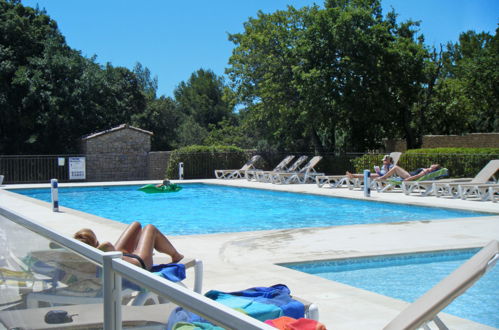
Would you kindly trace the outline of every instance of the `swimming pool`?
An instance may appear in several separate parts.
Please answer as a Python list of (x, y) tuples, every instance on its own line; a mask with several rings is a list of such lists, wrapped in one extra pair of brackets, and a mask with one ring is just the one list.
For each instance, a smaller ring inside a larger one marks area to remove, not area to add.
[[(149, 194), (137, 190), (140, 186), (111, 186), (76, 188), (59, 188), (59, 201), (60, 205), (125, 223), (136, 221), (155, 224), (160, 230), (169, 235), (180, 235), (279, 229), (377, 223), (484, 216), (480, 213), (426, 207), (422, 207), (302, 194), (204, 184), (182, 184), (183, 188), (179, 193)], [(21, 189), (12, 191), (46, 201), (50, 201), (50, 189)]]
[[(319, 262), (296, 264), (282, 264), (286, 267), (378, 293), (384, 295), (410, 302), (414, 301), (476, 253), (477, 249), (462, 250), (428, 253), (421, 253), (392, 256), (386, 256), (363, 258), (356, 258), (334, 261)], [(442, 311), (448, 313), (494, 327), (499, 327), (499, 313), (499, 267), (495, 266), (469, 289)]]

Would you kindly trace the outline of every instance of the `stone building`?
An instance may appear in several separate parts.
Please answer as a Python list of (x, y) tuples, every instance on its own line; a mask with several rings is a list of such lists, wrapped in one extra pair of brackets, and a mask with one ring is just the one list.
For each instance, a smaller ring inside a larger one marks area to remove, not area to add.
[(87, 181), (108, 181), (131, 180), (139, 180), (148, 179), (148, 155), (151, 150), (151, 140), (152, 132), (124, 124), (104, 131), (91, 134), (82, 138), (81, 145), (81, 150), (86, 158)]

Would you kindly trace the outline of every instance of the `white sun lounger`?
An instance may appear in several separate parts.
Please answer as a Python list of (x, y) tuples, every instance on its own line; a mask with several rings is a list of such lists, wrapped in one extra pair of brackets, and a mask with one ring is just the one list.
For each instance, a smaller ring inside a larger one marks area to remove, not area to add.
[[(98, 329), (102, 328), (104, 321), (103, 304), (87, 304), (85, 305), (73, 305), (31, 309), (21, 309), (5, 311), (0, 311), (0, 326), (2, 325), (7, 329)], [(128, 328), (153, 329), (165, 329), (171, 312), (178, 306), (172, 303), (161, 304), (142, 306), (121, 306), (122, 312), (122, 326)], [(62, 310), (68, 312), (68, 315), (72, 315), (72, 321), (67, 323), (50, 324), (45, 322), (45, 315), (51, 310)], [(305, 305), (305, 317), (314, 320), (319, 320), (319, 311), (317, 305), (306, 301), (296, 297), (292, 297)]]
[[(59, 271), (65, 272), (64, 280), (58, 286), (37, 292), (31, 292), (27, 294), (26, 301), (29, 308), (36, 308), (41, 301), (52, 305), (63, 304), (91, 304), (100, 303), (102, 300), (101, 280), (97, 278), (97, 266), (84, 258), (72, 252), (62, 249), (52, 249), (31, 252), (31, 257), (41, 261)], [(149, 301), (159, 303), (158, 296), (146, 290), (137, 291), (137, 288), (122, 288), (123, 299), (132, 305), (142, 305)], [(194, 291), (201, 294), (202, 288), (203, 266), (201, 260), (185, 258), (180, 262), (184, 264), (186, 269), (194, 267)], [(159, 258), (155, 258), (155, 263), (168, 263), (169, 260)], [(37, 268), (32, 268), (35, 273)], [(55, 282), (60, 281), (57, 278)], [(53, 276), (57, 276), (56, 272)]]
[(480, 200), (485, 201), (489, 200), (495, 202), (497, 197), (495, 195), (499, 188), (499, 184), (482, 184), (484, 185), (476, 184), (458, 184), (458, 194), (460, 198), (464, 200), (470, 198), (476, 197)]
[[(263, 180), (261, 180), (261, 178), (265, 178), (265, 174), (267, 173), (276, 172), (286, 171), (288, 165), (292, 160), (295, 156), (291, 155), (289, 155), (283, 159), (272, 171), (254, 170), (249, 170), (245, 171), (245, 178), (249, 181), (253, 181), (266, 182)], [(269, 182), (271, 181), (266, 181)]]
[(302, 155), (288, 168), (286, 170), (280, 171), (263, 171), (258, 173), (257, 176), (257, 181), (262, 182), (272, 183), (276, 180), (277, 176), (281, 173), (286, 173), (295, 172), (300, 170), (302, 165), (308, 158), (308, 156)]
[(453, 179), (452, 178), (448, 179), (433, 180), (411, 181), (404, 181), (402, 184), (402, 189), (405, 195), (409, 195), (412, 193), (418, 193), (422, 196), (428, 196), (433, 194), (433, 188), (435, 183), (439, 184), (454, 183), (466, 183), (471, 181), (471, 178), (457, 178)]
[[(363, 185), (363, 178), (350, 178), (345, 175), (321, 175), (316, 177), (316, 183), (319, 188), (325, 187), (334, 188), (348, 187), (351, 190), (355, 188), (361, 188)], [(393, 152), (389, 154), (393, 161), (393, 165), (396, 165), (402, 153), (400, 152)]]
[(322, 158), (322, 156), (314, 156), (300, 171), (296, 172), (289, 172), (277, 173), (273, 179), (272, 183), (285, 184), (294, 183), (292, 182), (299, 183), (306, 183), (309, 181), (315, 182), (315, 178), (320, 175), (324, 175), (324, 173), (317, 173), (314, 168), (317, 164)]
[[(469, 181), (463, 184), (469, 187), (474, 186), (476, 187), (490, 183), (496, 183), (494, 179), (494, 175), (499, 171), (499, 159), (489, 161), (487, 165), (483, 167), (477, 175)], [(459, 185), (464, 183), (459, 181), (453, 182), (441, 182), (437, 181), (433, 183), (433, 188), (434, 194), (438, 197), (445, 196), (449, 196), (455, 198), (461, 197), (459, 189)]]
[(423, 326), (433, 321), (439, 329), (448, 329), (437, 315), (443, 309), (470, 287), (491, 268), (493, 267), (499, 258), (499, 242), (495, 240), (489, 243), (470, 259), (445, 278), (404, 310), (383, 329), (388, 330), (393, 330), (416, 329)]
[[(98, 329), (103, 327), (104, 319), (103, 304), (86, 304), (84, 305), (73, 305), (31, 309), (24, 309), (4, 311), (0, 312), (0, 324), (7, 329)], [(121, 306), (122, 310), (122, 325), (125, 327), (135, 328), (160, 329), (165, 329), (170, 314), (177, 305), (170, 303), (165, 304), (142, 306)], [(51, 310), (62, 310), (68, 312), (68, 315), (72, 315), (72, 322), (51, 324), (45, 322), (45, 315)]]
[(239, 169), (231, 169), (219, 170), (215, 170), (215, 175), (217, 179), (239, 179), (244, 177), (245, 171), (252, 169), (254, 169), (254, 167), (255, 163), (262, 157), (259, 155), (255, 155)]

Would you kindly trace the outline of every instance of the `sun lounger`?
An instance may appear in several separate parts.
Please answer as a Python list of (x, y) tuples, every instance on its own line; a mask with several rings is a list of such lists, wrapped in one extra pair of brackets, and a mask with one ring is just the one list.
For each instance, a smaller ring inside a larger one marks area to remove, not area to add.
[(300, 170), (302, 165), (308, 158), (309, 157), (305, 155), (301, 156), (296, 160), (294, 162), (291, 166), (284, 171), (262, 171), (257, 173), (257, 181), (260, 182), (267, 182), (267, 183), (271, 182), (273, 183), (277, 176), (281, 173), (286, 173), (295, 172)]
[[(4, 311), (0, 311), (0, 325), (8, 329), (101, 329), (104, 322), (103, 304), (86, 304), (84, 305), (74, 305), (28, 309), (20, 309)], [(122, 326), (128, 328), (155, 329), (166, 329), (167, 323), (172, 313), (178, 306), (172, 303), (166, 303), (143, 306), (121, 306), (122, 311), (121, 315), (122, 321)], [(45, 316), (49, 311), (60, 310), (65, 311), (71, 316), (71, 321), (66, 323), (48, 324), (45, 320)], [(308, 302), (298, 298), (292, 297), (305, 305), (305, 317), (314, 320), (318, 320), (319, 316), (317, 305)]]
[[(494, 180), (494, 176), (499, 170), (499, 159), (489, 161), (475, 177), (468, 182), (464, 183), (468, 188), (468, 186), (475, 186), (478, 190), (478, 186), (490, 183), (497, 183), (497, 180)], [(457, 181), (455, 182), (435, 182), (432, 189), (437, 197), (446, 196), (456, 198), (461, 197), (459, 189), (459, 185), (464, 184), (461, 182)]]
[(296, 172), (277, 173), (273, 178), (272, 183), (282, 184), (297, 183), (306, 183), (310, 181), (315, 182), (317, 176), (325, 175), (322, 173), (317, 173), (314, 167), (316, 166), (318, 162), (322, 159), (322, 156), (314, 156), (300, 171)]
[(437, 325), (439, 329), (447, 329), (437, 314), (470, 287), (491, 268), (493, 267), (499, 258), (499, 242), (495, 240), (489, 243), (470, 259), (445, 278), (404, 310), (383, 329), (388, 330), (416, 329), (434, 321)]
[[(33, 251), (29, 256), (32, 260), (31, 269), (33, 272), (48, 275), (53, 278), (53, 284), (51, 288), (37, 292), (31, 292), (27, 294), (26, 299), (28, 307), (33, 308), (37, 307), (40, 302), (52, 304), (93, 304), (102, 302), (102, 284), (99, 275), (100, 270), (97, 265), (76, 254), (63, 249), (52, 249), (52, 250)], [(131, 283), (127, 286), (125, 281), (122, 299), (132, 305), (142, 305), (149, 301), (159, 303), (158, 296)], [(195, 275), (194, 282), (194, 290), (199, 293), (202, 291), (202, 262), (198, 260), (184, 258), (182, 261), (186, 269), (193, 267)], [(156, 257), (155, 263), (158, 262)]]
[[(325, 187), (334, 188), (340, 188), (346, 186), (351, 190), (355, 188), (362, 188), (363, 184), (363, 178), (350, 178), (345, 175), (320, 175), (316, 177), (316, 183), (319, 188)], [(402, 153), (400, 152), (393, 152), (389, 154), (393, 161), (393, 165), (396, 165)]]
[(2, 260), (2, 267), (0, 267), (0, 288), (5, 287), (12, 287), (24, 292), (34, 291), (36, 284), (43, 289), (47, 289), (53, 280), (51, 277), (44, 275), (35, 273), (29, 270), (29, 268), (23, 261), (18, 258), (8, 250), (4, 250), (5, 257)]
[(476, 184), (458, 184), (458, 194), (461, 199), (465, 200), (469, 198), (477, 198), (480, 200), (485, 201), (489, 200), (494, 201), (495, 196), (495, 192), (499, 189), (499, 184), (482, 184), (484, 185)]
[(286, 171), (288, 165), (292, 160), (295, 156), (291, 155), (289, 155), (283, 159), (272, 171), (254, 170), (249, 170), (245, 171), (245, 178), (249, 181), (260, 181), (259, 178), (264, 177), (265, 172), (269, 173), (272, 172), (279, 172)]
[(412, 181), (402, 181), (402, 189), (405, 195), (409, 195), (412, 193), (418, 193), (422, 196), (428, 196), (433, 194), (433, 188), (435, 183), (439, 184), (452, 183), (463, 183), (470, 182), (472, 178), (453, 178), (449, 179), (432, 180)]
[[(86, 304), (84, 305), (76, 305), (29, 309), (23, 309), (4, 311), (0, 312), (0, 324), (7, 329), (102, 329), (104, 321), (103, 304)], [(122, 306), (122, 323), (123, 327), (155, 329), (165, 329), (168, 318), (173, 309), (177, 307), (174, 303), (143, 306)], [(49, 312), (54, 310), (60, 310), (68, 312), (68, 315), (72, 315), (72, 322), (51, 324), (45, 322), (45, 315)]]
[(254, 169), (254, 167), (255, 163), (262, 157), (259, 155), (254, 155), (250, 160), (239, 169), (231, 169), (219, 170), (215, 170), (215, 175), (217, 179), (239, 179), (244, 177), (245, 171), (252, 169)]
[(339, 188), (345, 186), (351, 189), (356, 187), (360, 187), (359, 179), (355, 178), (349, 178), (344, 175), (317, 175), (316, 178), (316, 183), (319, 188), (325, 187), (334, 188)]
[(491, 185), (489, 188), (489, 199), (494, 203), (498, 201), (499, 197), (499, 185)]
[(421, 177), (416, 180), (410, 181), (405, 181), (401, 178), (389, 178), (385, 180), (373, 180), (372, 183), (378, 192), (385, 192), (390, 191), (398, 187), (403, 188), (405, 182), (414, 182), (433, 181), (443, 177), (448, 176), (448, 168), (441, 168), (441, 169), (431, 172)]

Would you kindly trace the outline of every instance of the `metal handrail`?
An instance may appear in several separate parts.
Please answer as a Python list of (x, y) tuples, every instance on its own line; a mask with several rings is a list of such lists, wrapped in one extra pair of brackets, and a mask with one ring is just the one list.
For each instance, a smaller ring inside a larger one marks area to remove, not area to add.
[(100, 265), (103, 269), (104, 309), (104, 329), (121, 329), (121, 276), (125, 277), (150, 290), (167, 298), (171, 302), (188, 309), (214, 323), (230, 329), (266, 329), (270, 330), (274, 328), (262, 322), (219, 303), (138, 267), (136, 267), (121, 259), (121, 252), (103, 252), (74, 239), (65, 237), (33, 220), (5, 207), (0, 207), (0, 215), (13, 222), (59, 245)]

